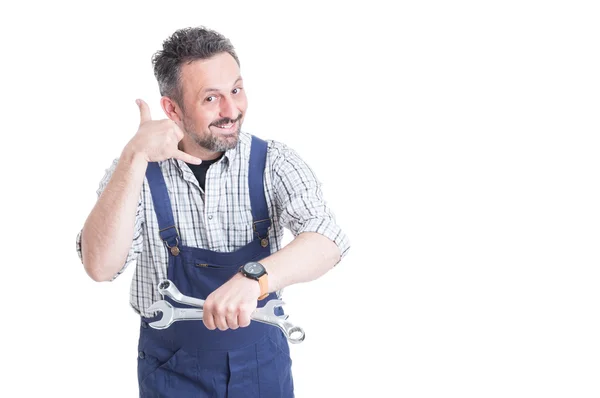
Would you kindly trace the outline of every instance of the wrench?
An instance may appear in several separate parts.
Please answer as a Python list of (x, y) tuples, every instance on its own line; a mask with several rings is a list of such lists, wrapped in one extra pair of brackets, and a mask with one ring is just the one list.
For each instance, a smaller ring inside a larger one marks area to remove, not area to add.
[(174, 301), (179, 303), (201, 308), (202, 309), (204, 304), (204, 300), (188, 296), (183, 295), (175, 285), (174, 283), (167, 279), (162, 281), (158, 285), (158, 290), (161, 295), (170, 297)]
[(286, 304), (282, 300), (276, 299), (268, 301), (264, 306), (256, 309), (251, 315), (251, 319), (267, 324), (278, 327), (285, 335), (289, 342), (296, 344), (302, 342), (305, 337), (305, 332), (301, 327), (293, 325), (291, 322), (287, 321), (287, 315), (283, 315), (279, 316), (275, 315), (274, 311), (276, 307), (279, 307)]
[[(301, 327), (293, 325), (291, 322), (287, 321), (288, 315), (281, 315), (279, 316), (275, 314), (275, 308), (280, 307), (286, 303), (277, 299), (268, 301), (264, 307), (258, 308), (251, 314), (251, 319), (263, 323), (278, 327), (290, 342), (296, 344), (302, 342), (305, 337), (305, 332)], [(184, 295), (178, 289), (173, 282), (167, 279), (159, 282), (158, 289), (161, 294), (169, 297), (176, 302), (196, 307), (203, 308), (204, 300)], [(202, 319), (200, 314), (200, 318), (194, 318), (193, 312), (184, 312), (181, 319)], [(180, 320), (176, 315), (175, 319), (165, 322), (159, 322), (158, 326), (167, 325), (162, 328), (168, 327), (174, 320)], [(168, 312), (166, 317), (163, 311), (163, 318), (171, 319), (174, 315)], [(151, 312), (161, 308), (151, 309), (154, 305), (147, 309)], [(157, 323), (153, 322), (150, 326)], [(182, 308), (181, 310), (187, 310)]]
[(173, 322), (181, 320), (203, 320), (203, 310), (198, 308), (180, 308), (174, 307), (168, 302), (164, 300), (159, 300), (146, 309), (150, 312), (155, 312), (160, 311), (162, 315), (161, 319), (148, 324), (155, 329), (167, 329)]

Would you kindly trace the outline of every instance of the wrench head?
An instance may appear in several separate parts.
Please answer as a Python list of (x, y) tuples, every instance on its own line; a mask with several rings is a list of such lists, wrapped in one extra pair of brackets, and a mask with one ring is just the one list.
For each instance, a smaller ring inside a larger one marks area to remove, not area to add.
[(256, 309), (256, 312), (260, 314), (265, 315), (273, 319), (287, 320), (289, 316), (288, 314), (276, 315), (275, 312), (275, 308), (285, 305), (285, 302), (279, 299), (274, 299), (268, 301), (264, 306)]
[[(188, 303), (185, 296), (181, 293), (174, 283), (167, 279), (163, 279), (158, 285), (158, 290), (161, 295), (168, 297), (177, 302), (189, 305), (199, 306), (202, 309), (202, 305)], [(197, 300), (200, 302), (203, 304), (203, 301)]]
[(274, 299), (269, 301), (261, 308), (257, 308), (256, 313), (263, 317), (260, 321), (268, 323), (278, 327), (282, 330), (288, 341), (295, 344), (303, 341), (305, 337), (304, 330), (300, 327), (293, 324), (287, 321), (288, 315), (284, 314), (279, 316), (275, 314), (275, 308), (285, 305), (285, 302), (279, 299)]
[(169, 288), (172, 284), (170, 280), (166, 279), (159, 281), (158, 288), (159, 292), (164, 295), (164, 291)]
[(279, 299), (272, 299), (274, 300), (269, 300), (263, 307), (257, 308), (257, 311), (261, 313), (275, 317), (277, 317), (275, 314), (275, 308), (285, 305), (285, 302)]
[(163, 316), (159, 320), (149, 323), (149, 326), (155, 329), (165, 329), (169, 327), (173, 323), (174, 317), (174, 308), (171, 304), (164, 300), (159, 300), (151, 305), (147, 310), (149, 312), (161, 312)]

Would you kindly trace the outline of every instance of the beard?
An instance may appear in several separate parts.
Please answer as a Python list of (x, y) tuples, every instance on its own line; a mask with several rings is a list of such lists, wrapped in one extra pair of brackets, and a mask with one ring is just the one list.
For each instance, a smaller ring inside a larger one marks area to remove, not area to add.
[[(192, 138), (196, 144), (203, 148), (213, 152), (223, 152), (236, 147), (239, 140), (239, 136), (241, 129), (241, 125), (242, 113), (235, 119), (221, 119), (211, 123), (207, 129), (204, 132), (200, 133), (196, 130), (195, 124), (185, 117), (183, 122), (184, 132)], [(238, 123), (238, 127), (234, 134), (226, 135), (214, 134), (210, 129), (210, 127), (218, 125), (228, 124), (230, 123)]]

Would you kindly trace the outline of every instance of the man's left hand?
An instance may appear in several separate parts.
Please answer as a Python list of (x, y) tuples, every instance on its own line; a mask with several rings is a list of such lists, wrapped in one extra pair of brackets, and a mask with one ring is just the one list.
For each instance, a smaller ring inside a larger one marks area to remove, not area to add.
[(251, 321), (250, 315), (257, 307), (257, 301), (260, 294), (260, 287), (258, 281), (250, 279), (238, 273), (228, 281), (209, 295), (205, 301), (203, 308), (203, 321), (206, 327), (210, 330), (218, 329), (223, 331), (229, 329), (235, 330), (239, 327), (248, 327)]

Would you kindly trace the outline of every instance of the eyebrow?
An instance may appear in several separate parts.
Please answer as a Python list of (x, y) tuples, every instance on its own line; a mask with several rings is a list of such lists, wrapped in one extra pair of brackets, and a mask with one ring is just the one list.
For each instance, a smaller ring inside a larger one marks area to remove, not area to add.
[[(199, 95), (204, 94), (211, 92), (218, 92), (221, 90), (214, 88), (210, 88), (203, 88), (199, 91)], [(234, 85), (241, 81), (242, 81), (242, 77), (240, 75), (233, 83)]]

